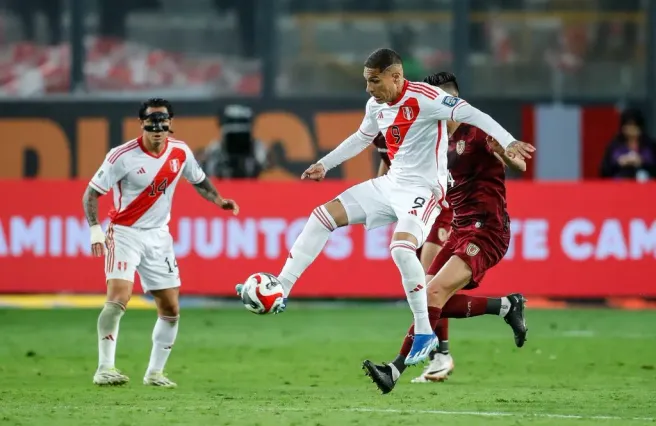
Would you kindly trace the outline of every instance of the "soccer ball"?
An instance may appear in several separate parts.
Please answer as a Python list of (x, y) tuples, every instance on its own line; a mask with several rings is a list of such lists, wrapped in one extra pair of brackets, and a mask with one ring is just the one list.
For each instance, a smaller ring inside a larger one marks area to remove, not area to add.
[(267, 273), (256, 273), (247, 278), (242, 289), (241, 298), (246, 309), (256, 314), (262, 315), (271, 313), (277, 309), (283, 302), (284, 296), (282, 284), (275, 276)]

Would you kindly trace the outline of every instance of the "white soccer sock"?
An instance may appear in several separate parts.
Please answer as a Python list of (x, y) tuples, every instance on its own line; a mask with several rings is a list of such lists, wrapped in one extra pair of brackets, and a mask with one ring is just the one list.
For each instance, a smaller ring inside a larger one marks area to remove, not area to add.
[(318, 256), (330, 238), (331, 232), (337, 228), (336, 223), (323, 205), (315, 209), (311, 215), (301, 233), (293, 244), (287, 260), (278, 278), (281, 282), (284, 288), (285, 296), (288, 296), (294, 284), (300, 276)]
[(433, 333), (429, 320), (424, 270), (416, 254), (416, 246), (410, 242), (406, 241), (393, 241), (390, 246), (391, 255), (401, 274), (403, 285), (405, 289), (408, 302), (414, 316), (415, 330), (415, 334), (429, 334)]
[(396, 382), (399, 378), (401, 374), (397, 367), (392, 363), (386, 364), (391, 368), (392, 376), (393, 381)]
[(179, 316), (160, 316), (155, 325), (152, 336), (153, 345), (150, 360), (146, 374), (163, 371), (171, 351), (177, 335), (178, 330)]
[(504, 317), (507, 315), (510, 310), (511, 306), (510, 300), (506, 297), (502, 297), (501, 300), (501, 306), (499, 316)]
[(104, 306), (99, 315), (97, 324), (98, 340), (99, 364), (99, 368), (115, 368), (115, 359), (116, 347), (118, 336), (120, 320), (125, 311), (125, 306), (119, 302), (113, 302), (107, 301)]

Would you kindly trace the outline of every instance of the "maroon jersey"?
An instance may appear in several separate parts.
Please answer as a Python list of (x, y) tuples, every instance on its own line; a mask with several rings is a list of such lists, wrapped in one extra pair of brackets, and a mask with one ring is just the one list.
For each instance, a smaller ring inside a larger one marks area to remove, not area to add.
[(508, 231), (509, 220), (506, 208), (505, 174), (504, 165), (494, 154), (492, 149), (487, 142), (487, 134), (478, 128), (461, 123), (449, 140), (449, 144), (447, 157), (449, 170), (448, 181), (447, 200), (454, 212), (453, 227), (464, 227), (474, 224), (477, 228), (482, 227)]
[(391, 161), (388, 154), (388, 150), (385, 138), (383, 134), (380, 131), (376, 137), (375, 137), (373, 142), (382, 160), (389, 168), (391, 165)]

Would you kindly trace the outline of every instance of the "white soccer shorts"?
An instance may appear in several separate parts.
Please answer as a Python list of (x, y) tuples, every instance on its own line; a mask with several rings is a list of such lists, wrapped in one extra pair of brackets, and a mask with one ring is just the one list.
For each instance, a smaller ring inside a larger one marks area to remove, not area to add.
[(181, 282), (173, 247), (173, 239), (167, 228), (141, 229), (118, 225), (110, 224), (106, 236), (105, 274), (107, 279), (120, 279), (134, 282), (135, 270), (139, 275), (144, 293), (151, 291), (179, 287)]
[(368, 230), (396, 222), (398, 222), (394, 232), (406, 232), (415, 236), (420, 246), (426, 241), (432, 226), (441, 211), (440, 201), (441, 195), (433, 193), (429, 186), (415, 185), (400, 185), (386, 175), (363, 182), (348, 189), (337, 197), (345, 208), (350, 224), (364, 224)]

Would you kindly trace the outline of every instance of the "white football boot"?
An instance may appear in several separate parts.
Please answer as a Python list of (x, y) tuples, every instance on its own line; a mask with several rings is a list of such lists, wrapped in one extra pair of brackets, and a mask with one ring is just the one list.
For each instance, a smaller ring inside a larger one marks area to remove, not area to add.
[(125, 384), (129, 382), (129, 377), (123, 374), (115, 368), (103, 368), (98, 369), (94, 375), (93, 379), (93, 383), (100, 386), (116, 386)]
[(433, 359), (427, 365), (424, 369), (421, 375), (411, 380), (411, 383), (418, 383), (441, 382), (447, 380), (449, 375), (454, 371), (454, 362), (452, 356), (449, 354), (436, 353)]
[(177, 387), (177, 384), (169, 379), (161, 372), (148, 372), (145, 376), (143, 380), (144, 385), (154, 386), (166, 388), (173, 388)]

